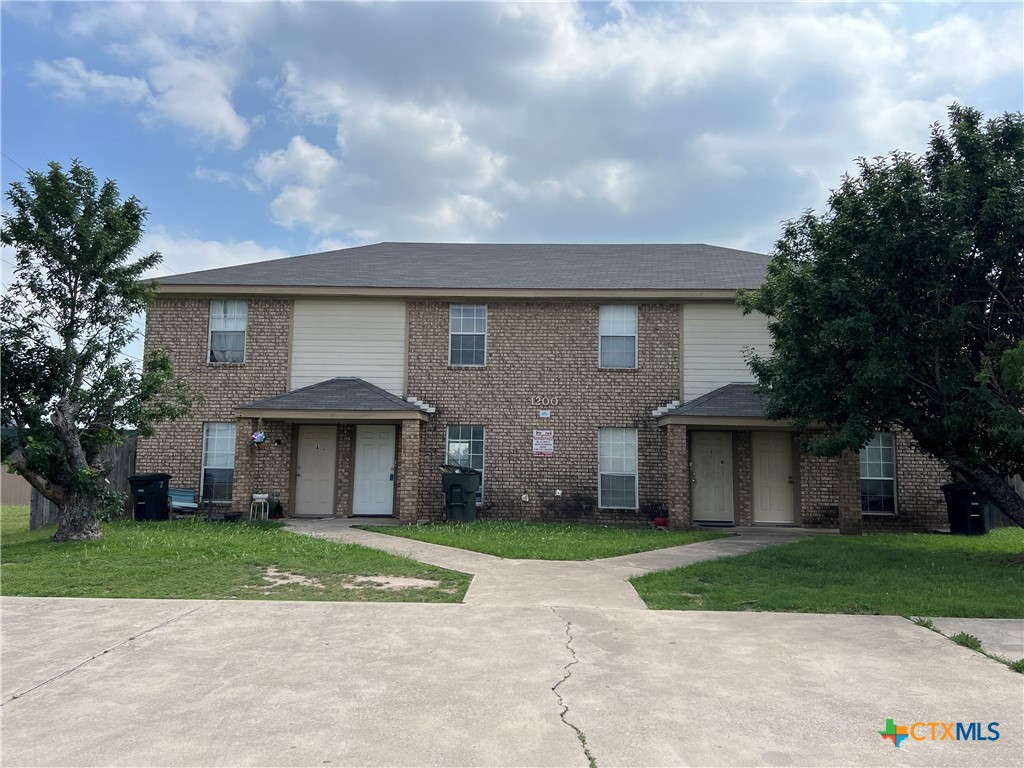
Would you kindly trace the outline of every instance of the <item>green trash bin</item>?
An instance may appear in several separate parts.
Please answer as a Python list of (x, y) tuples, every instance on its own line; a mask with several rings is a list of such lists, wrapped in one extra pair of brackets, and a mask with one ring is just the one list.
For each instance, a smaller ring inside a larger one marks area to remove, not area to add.
[(442, 465), (442, 486), (445, 498), (444, 515), (444, 520), (450, 522), (471, 522), (476, 520), (476, 493), (480, 487), (482, 476), (481, 471), (454, 465)]

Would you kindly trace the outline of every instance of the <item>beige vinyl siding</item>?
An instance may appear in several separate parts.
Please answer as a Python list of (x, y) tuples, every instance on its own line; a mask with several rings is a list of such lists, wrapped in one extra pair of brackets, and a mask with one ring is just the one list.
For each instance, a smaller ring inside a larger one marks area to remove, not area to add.
[(754, 382), (753, 376), (745, 363), (744, 348), (751, 347), (759, 354), (768, 354), (771, 344), (764, 316), (756, 313), (744, 316), (739, 308), (732, 302), (700, 302), (683, 304), (683, 333), (684, 403), (732, 382)]
[(404, 362), (406, 343), (406, 324), (405, 303), (401, 301), (349, 299), (296, 299), (294, 307), (290, 388), (296, 389), (337, 377), (359, 377), (399, 396), (404, 396)]

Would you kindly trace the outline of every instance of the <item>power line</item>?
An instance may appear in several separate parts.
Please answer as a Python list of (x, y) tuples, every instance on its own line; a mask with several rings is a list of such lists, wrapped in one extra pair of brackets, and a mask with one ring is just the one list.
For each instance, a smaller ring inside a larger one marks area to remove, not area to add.
[(27, 169), (8, 155), (6, 153), (0, 152), (0, 156), (1, 155), (15, 165), (20, 168), (27, 173), (29, 169)]

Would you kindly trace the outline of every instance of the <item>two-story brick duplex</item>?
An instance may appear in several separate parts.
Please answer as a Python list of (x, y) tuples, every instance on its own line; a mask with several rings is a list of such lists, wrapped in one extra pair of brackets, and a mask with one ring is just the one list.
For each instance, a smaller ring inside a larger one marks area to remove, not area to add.
[(178, 372), (206, 396), (188, 418), (164, 425), (138, 448), (138, 471), (169, 471), (174, 485), (198, 488), (205, 499), (245, 512), (254, 491), (271, 492), (290, 516), (394, 515), (406, 523), (442, 518), (441, 463), (460, 463), (484, 470), (480, 516), (522, 519), (568, 519), (636, 523), (667, 512), (673, 524), (728, 523), (925, 529), (943, 524), (942, 467), (914, 452), (902, 435), (879, 435), (862, 453), (835, 460), (804, 455), (789, 425), (765, 420), (744, 356), (746, 349), (767, 353), (771, 343), (763, 317), (743, 315), (735, 305), (736, 289), (760, 285), (768, 258), (761, 254), (703, 245), (507, 245), (385, 243), (166, 277), (146, 318), (146, 348), (166, 347)]

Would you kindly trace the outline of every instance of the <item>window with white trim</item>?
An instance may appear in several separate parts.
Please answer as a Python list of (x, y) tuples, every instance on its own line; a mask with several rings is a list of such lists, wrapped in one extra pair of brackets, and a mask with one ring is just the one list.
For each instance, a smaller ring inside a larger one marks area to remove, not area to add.
[(896, 485), (894, 437), (892, 433), (876, 433), (870, 442), (865, 445), (860, 451), (861, 499), (862, 512), (871, 513), (896, 514)]
[(449, 363), (453, 366), (481, 367), (486, 365), (487, 304), (450, 304), (450, 350)]
[(598, 455), (599, 478), (598, 503), (600, 508), (634, 509), (638, 508), (638, 455), (637, 430), (624, 428), (600, 428), (599, 432)]
[(208, 359), (210, 363), (244, 363), (247, 319), (247, 302), (243, 300), (212, 300), (210, 307), (209, 340), (209, 354)]
[(637, 305), (601, 305), (599, 309), (599, 367), (604, 368), (637, 368)]
[[(447, 429), (446, 454), (446, 463), (463, 467), (475, 469), (484, 472), (484, 452), (485, 430), (484, 426), (478, 425), (449, 425)], [(482, 502), (484, 479), (482, 474), (480, 487), (476, 495), (477, 504)]]
[(232, 498), (236, 427), (234, 422), (220, 423), (213, 422), (204, 424), (201, 485), (200, 493), (203, 500), (219, 503), (230, 504)]

